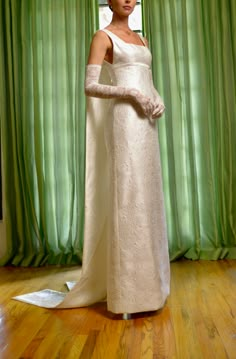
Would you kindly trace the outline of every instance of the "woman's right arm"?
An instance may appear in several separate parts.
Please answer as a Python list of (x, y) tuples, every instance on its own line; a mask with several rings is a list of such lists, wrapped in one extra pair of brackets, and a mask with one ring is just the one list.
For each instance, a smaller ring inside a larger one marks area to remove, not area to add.
[(104, 31), (97, 31), (94, 35), (91, 43), (89, 55), (88, 60), (88, 64), (92, 64), (101, 65), (103, 62), (108, 52), (108, 51), (112, 51), (112, 44), (109, 38)]
[(101, 84), (99, 82), (102, 64), (106, 55), (109, 50), (112, 51), (112, 44), (108, 36), (102, 31), (98, 31), (93, 37), (90, 48), (90, 51), (88, 59), (88, 63), (86, 68), (85, 87), (85, 94), (88, 96), (103, 98), (112, 98), (116, 97), (131, 98), (129, 91), (127, 93), (127, 88), (118, 86), (112, 86)]

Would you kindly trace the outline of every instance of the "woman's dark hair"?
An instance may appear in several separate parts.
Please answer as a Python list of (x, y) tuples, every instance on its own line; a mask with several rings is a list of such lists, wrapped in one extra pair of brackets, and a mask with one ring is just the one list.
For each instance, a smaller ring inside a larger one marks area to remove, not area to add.
[(109, 9), (112, 11), (113, 11), (112, 7), (113, 6), (109, 5)]

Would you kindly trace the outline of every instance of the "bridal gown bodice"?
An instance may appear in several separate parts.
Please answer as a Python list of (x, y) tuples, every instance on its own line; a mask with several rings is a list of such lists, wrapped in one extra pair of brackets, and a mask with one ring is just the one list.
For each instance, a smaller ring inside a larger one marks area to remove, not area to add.
[[(117, 313), (130, 313), (157, 310), (163, 306), (169, 293), (169, 261), (167, 240), (158, 138), (156, 126), (145, 117), (135, 103), (129, 100), (120, 99), (101, 99), (89, 97), (87, 101), (86, 148), (85, 210), (83, 262), (81, 276), (73, 289), (57, 304), (57, 308), (64, 308), (86, 306), (103, 300), (107, 301), (108, 310)], [(154, 97), (151, 69), (151, 54), (148, 48), (140, 43), (140, 45), (128, 44), (108, 30), (104, 30), (111, 40), (113, 45), (113, 64), (104, 61), (100, 79), (101, 83), (116, 86), (124, 86), (138, 89), (143, 94), (150, 97)]]
[(107, 34), (112, 38), (113, 44), (113, 63), (111, 64), (105, 61), (104, 60), (104, 65), (109, 73), (112, 85), (116, 86), (120, 86), (131, 87), (139, 90), (145, 95), (152, 97), (152, 93), (150, 84), (152, 81), (150, 69), (152, 58), (152, 56), (149, 50), (144, 44), (142, 45), (130, 44), (125, 42), (117, 36), (106, 30)]

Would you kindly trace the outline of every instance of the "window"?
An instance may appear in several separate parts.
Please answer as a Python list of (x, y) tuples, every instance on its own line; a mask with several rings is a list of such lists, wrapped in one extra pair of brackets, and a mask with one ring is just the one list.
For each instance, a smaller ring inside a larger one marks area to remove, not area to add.
[[(131, 14), (129, 24), (130, 28), (136, 32), (141, 33), (142, 33), (142, 15), (141, 0), (137, 1), (137, 4), (133, 13)], [(110, 22), (112, 18), (112, 11), (110, 10), (106, 0), (98, 0), (99, 6), (99, 17), (100, 29), (101, 29), (107, 26)]]

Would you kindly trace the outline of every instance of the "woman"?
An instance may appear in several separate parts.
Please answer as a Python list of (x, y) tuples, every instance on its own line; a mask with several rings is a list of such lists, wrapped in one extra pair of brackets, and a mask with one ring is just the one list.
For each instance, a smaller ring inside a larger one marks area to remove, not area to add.
[(157, 310), (163, 306), (169, 291), (169, 262), (166, 232), (157, 130), (154, 125), (155, 119), (161, 116), (165, 109), (162, 100), (154, 88), (150, 69), (151, 55), (145, 41), (128, 27), (128, 19), (136, 4), (136, 0), (109, 0), (108, 3), (113, 13), (112, 21), (106, 29), (98, 31), (93, 37), (86, 71), (85, 92), (87, 96), (87, 136), (85, 229), (82, 280), (76, 287), (77, 299), (73, 291), (68, 295), (66, 304), (75, 306), (82, 293), (86, 293), (87, 305), (106, 298), (109, 311), (116, 313), (130, 313)]
[[(157, 310), (163, 306), (169, 293), (169, 264), (159, 152), (158, 138), (154, 121), (163, 114), (165, 107), (159, 95), (153, 86), (151, 71), (151, 55), (146, 41), (129, 28), (128, 19), (136, 4), (136, 0), (109, 0), (108, 3), (113, 13), (112, 21), (106, 29), (98, 31), (93, 37), (86, 72), (85, 91), (87, 99), (86, 186), (83, 266), (80, 280), (68, 294), (57, 297), (54, 302), (51, 293), (41, 306), (64, 308), (85, 306), (107, 299), (108, 310), (116, 313), (123, 313), (125, 318), (131, 313)], [(37, 304), (35, 298), (31, 302)]]

